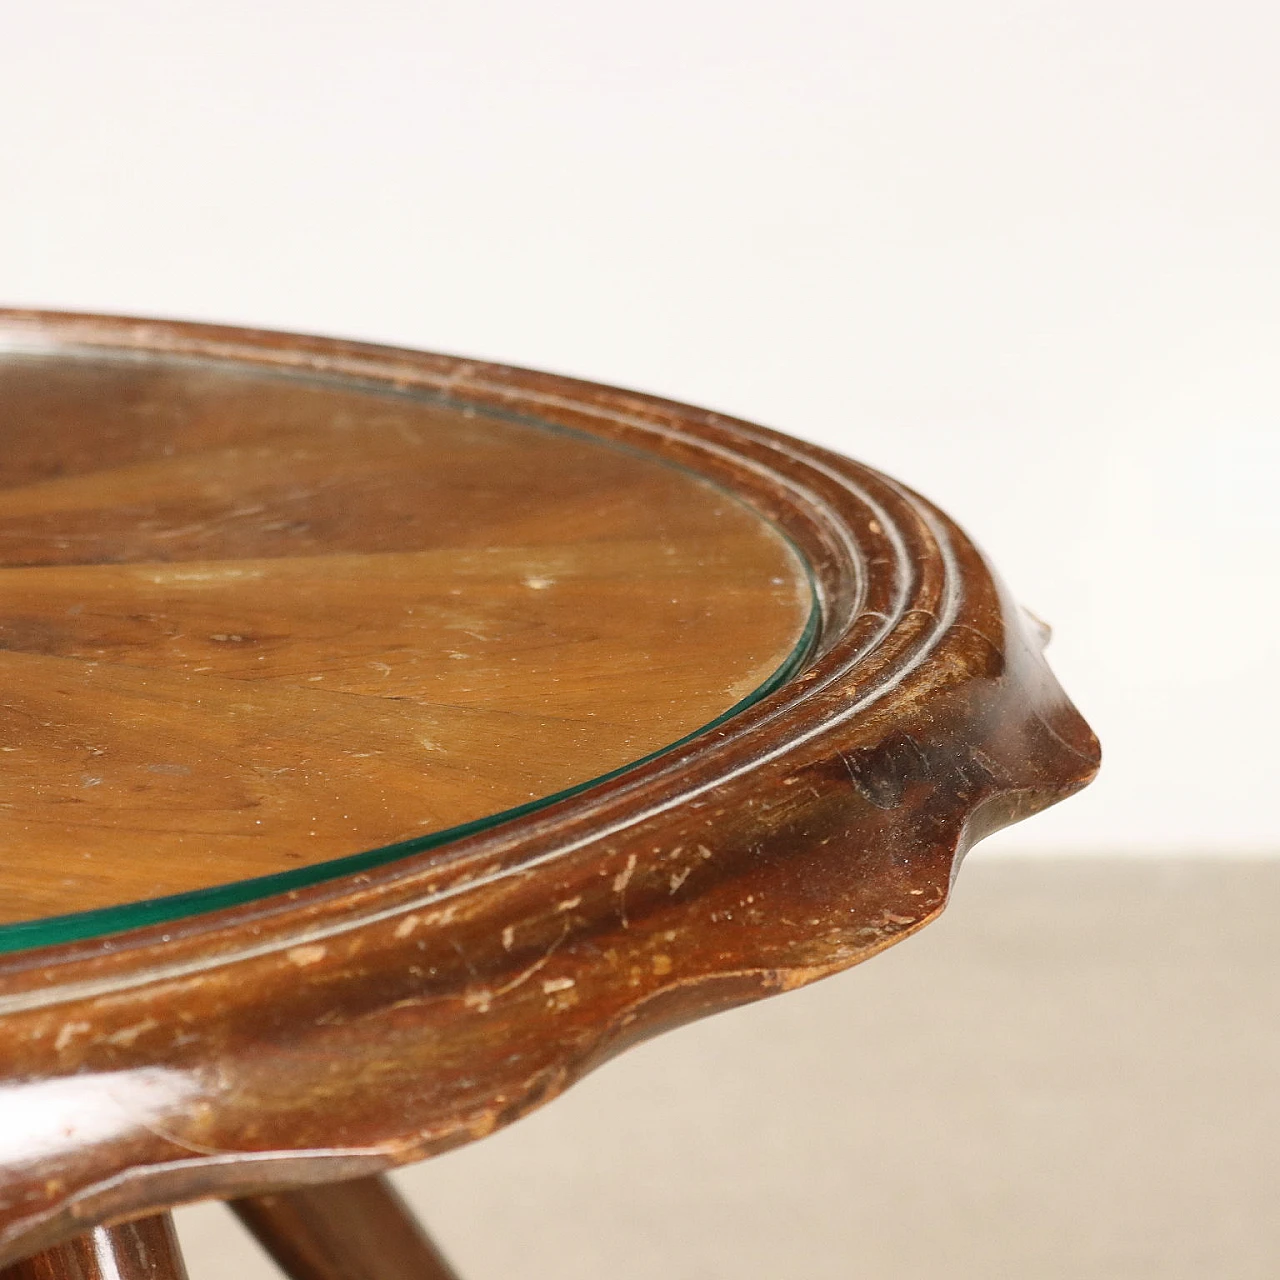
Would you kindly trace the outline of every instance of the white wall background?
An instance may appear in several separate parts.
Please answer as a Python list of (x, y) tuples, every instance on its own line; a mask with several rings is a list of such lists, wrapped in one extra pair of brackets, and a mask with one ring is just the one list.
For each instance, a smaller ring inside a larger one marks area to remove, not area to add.
[(308, 330), (456, 351), (636, 386), (763, 421), (885, 467), (941, 502), (984, 543), (1026, 603), (1055, 623), (1054, 665), (1105, 741), (1107, 767), (1088, 794), (997, 840), (1018, 848), (1241, 851), (1280, 850), (1275, 798), (1280, 524), (1280, 7), (1267, 0), (865, 0), (687, 0), (626, 7), (582, 0), (436, 2), (0, 0), (0, 296), (15, 304), (130, 312)]

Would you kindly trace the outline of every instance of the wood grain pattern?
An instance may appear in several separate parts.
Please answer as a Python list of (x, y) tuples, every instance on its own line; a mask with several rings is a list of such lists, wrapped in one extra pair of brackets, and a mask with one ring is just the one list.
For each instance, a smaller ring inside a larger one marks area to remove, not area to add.
[(800, 641), (810, 608), (806, 573), (781, 536), (749, 508), (688, 472), (600, 441), (371, 388), (174, 360), (43, 359), (11, 355), (0, 359), (0, 839), (4, 852), (0, 923), (98, 908), (292, 870), (469, 823), (586, 782), (660, 749), (717, 718), (771, 677)]
[(291, 1280), (458, 1280), (456, 1273), (417, 1222), (409, 1208), (386, 1176), (375, 1176), (325, 1186), (305, 1187), (231, 1202), (231, 1208)]
[[(874, 470), (754, 425), (652, 397), (508, 367), (321, 339), (157, 322), (14, 313), (0, 330), (11, 348), (154, 364), (158, 355), (351, 381), (461, 400), (486, 411), (531, 415), (681, 465), (734, 494), (782, 528), (812, 568), (820, 607), (818, 634), (803, 664), (782, 685), (717, 728), (557, 805), (374, 869), (188, 919), (0, 957), (0, 1263), (16, 1260), (87, 1229), (207, 1195), (231, 1198), (366, 1176), (483, 1136), (541, 1104), (627, 1045), (692, 1018), (798, 986), (859, 962), (923, 926), (944, 908), (960, 856), (980, 837), (1079, 790), (1098, 768), (1098, 744), (1045, 665), (1039, 636), (961, 529), (924, 499)], [(75, 545), (63, 546), (33, 512), (10, 525), (14, 571), (78, 567)], [(337, 502), (326, 555), (394, 552)], [(51, 475), (28, 440), (14, 454), (32, 486), (70, 484), (103, 464), (71, 451), (61, 475)], [(543, 534), (548, 545), (574, 542), (593, 514), (568, 500), (562, 525)], [(143, 557), (135, 516), (111, 526), (115, 560)], [(173, 540), (175, 556), (206, 560), (208, 524), (196, 524)], [(513, 488), (503, 528), (536, 530), (538, 513)], [(617, 538), (644, 537), (648, 499), (618, 517)], [(192, 412), (186, 426), (209, 436), (237, 415)], [(121, 467), (154, 463), (130, 455), (125, 430), (108, 435)], [(453, 548), (465, 545), (467, 519), (446, 523)], [(246, 537), (242, 562), (277, 555)], [(702, 499), (669, 512), (671, 522), (696, 519)], [(67, 655), (26, 653), (15, 660), (59, 665)], [(283, 548), (286, 530), (258, 530)]]
[(0, 1280), (187, 1280), (187, 1275), (171, 1217), (168, 1213), (110, 1227), (100, 1227), (18, 1263), (0, 1273)]

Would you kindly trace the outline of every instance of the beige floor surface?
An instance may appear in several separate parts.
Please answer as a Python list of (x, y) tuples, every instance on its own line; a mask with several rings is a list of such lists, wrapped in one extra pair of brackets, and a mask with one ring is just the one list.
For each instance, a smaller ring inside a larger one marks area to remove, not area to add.
[[(1024, 1280), (1276, 1280), (1280, 1259), (1280, 860), (975, 858), (963, 870), (951, 908), (940, 922), (865, 966), (805, 990), (687, 1027), (623, 1055), (544, 1110), (486, 1140), (396, 1176), (467, 1280), (921, 1280), (1014, 1277)], [(265, 1280), (272, 1272), (221, 1206), (203, 1205), (179, 1212), (193, 1280)]]

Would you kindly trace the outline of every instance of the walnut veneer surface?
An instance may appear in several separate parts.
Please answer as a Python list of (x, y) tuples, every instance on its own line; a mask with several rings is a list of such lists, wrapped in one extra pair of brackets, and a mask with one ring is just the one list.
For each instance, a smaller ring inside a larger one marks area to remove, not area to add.
[(0, 840), (4, 853), (0, 924), (171, 895), (309, 866), (480, 821), (589, 781), (672, 744), (762, 690), (802, 649), (813, 604), (805, 567), (777, 529), (739, 500), (686, 470), (598, 439), (390, 388), (172, 356), (9, 353), (0, 357)]

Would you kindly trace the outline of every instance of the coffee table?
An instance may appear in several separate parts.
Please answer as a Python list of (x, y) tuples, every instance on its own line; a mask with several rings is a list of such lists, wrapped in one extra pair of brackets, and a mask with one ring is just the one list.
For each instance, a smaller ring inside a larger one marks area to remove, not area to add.
[(980, 554), (948, 517), (893, 480), (841, 457), (741, 421), (627, 391), (470, 360), (314, 338), (151, 321), (9, 311), (0, 320), (0, 1257), (21, 1277), (181, 1275), (167, 1209), (194, 1198), (225, 1198), (297, 1280), (448, 1275), (447, 1265), (397, 1202), (381, 1171), (484, 1136), (544, 1102), (627, 1045), (690, 1019), (815, 980), (867, 958), (938, 915), (963, 851), (984, 835), (1078, 790), (1097, 769), (1097, 743), (1043, 664), (1043, 628), (1012, 603)]

